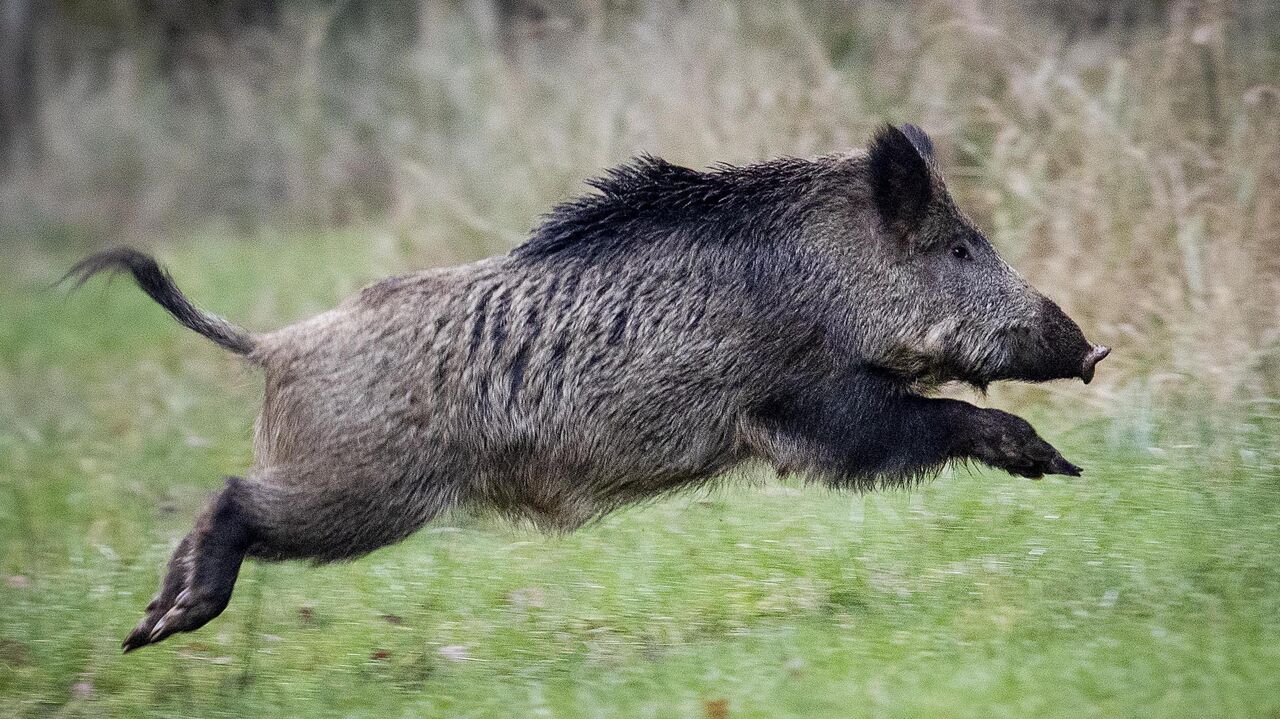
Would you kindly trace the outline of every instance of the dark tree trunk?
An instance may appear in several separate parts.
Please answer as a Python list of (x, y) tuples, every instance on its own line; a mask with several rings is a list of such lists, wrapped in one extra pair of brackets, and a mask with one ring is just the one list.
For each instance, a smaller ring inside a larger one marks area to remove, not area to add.
[(35, 154), (39, 144), (34, 119), (38, 100), (36, 80), (36, 36), (42, 3), (38, 0), (0, 0), (0, 177), (10, 172), (16, 163)]

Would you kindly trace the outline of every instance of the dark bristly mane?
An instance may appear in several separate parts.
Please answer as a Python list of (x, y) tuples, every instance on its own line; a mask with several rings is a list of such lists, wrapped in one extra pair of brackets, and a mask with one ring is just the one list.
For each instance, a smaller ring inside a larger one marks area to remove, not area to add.
[(609, 169), (605, 175), (586, 182), (598, 192), (583, 195), (554, 206), (528, 240), (511, 253), (518, 259), (538, 259), (563, 256), (586, 257), (598, 256), (663, 239), (678, 238), (686, 242), (739, 242), (768, 235), (770, 230), (801, 226), (795, 213), (803, 213), (809, 205), (800, 201), (824, 168), (819, 162), (788, 158), (744, 166), (718, 165), (707, 171), (692, 170), (649, 155), (641, 155), (628, 163)]

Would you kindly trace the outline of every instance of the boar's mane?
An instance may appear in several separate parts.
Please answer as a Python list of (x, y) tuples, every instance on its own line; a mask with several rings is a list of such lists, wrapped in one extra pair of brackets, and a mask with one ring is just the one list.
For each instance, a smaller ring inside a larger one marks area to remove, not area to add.
[[(720, 164), (705, 172), (683, 167), (650, 155), (641, 155), (628, 163), (609, 169), (604, 176), (586, 181), (599, 192), (582, 195), (553, 207), (527, 241), (512, 251), (513, 258), (530, 260), (556, 258), (593, 259), (656, 243), (720, 245), (726, 248), (745, 249), (756, 243), (794, 236), (803, 225), (804, 216), (814, 209), (817, 199), (810, 191), (829, 168), (821, 163), (790, 157), (747, 166)], [(797, 201), (808, 195), (814, 199), (810, 202)]]

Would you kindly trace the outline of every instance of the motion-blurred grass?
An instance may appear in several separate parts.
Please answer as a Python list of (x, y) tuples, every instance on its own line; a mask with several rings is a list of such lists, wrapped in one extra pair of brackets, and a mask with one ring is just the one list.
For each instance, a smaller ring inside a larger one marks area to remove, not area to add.
[[(957, 469), (910, 493), (844, 494), (763, 479), (627, 510), (568, 537), (545, 537), (522, 528), (458, 516), (436, 523), (407, 542), (346, 566), (247, 565), (229, 611), (205, 629), (125, 657), (117, 646), (154, 591), (166, 555), (221, 476), (245, 468), (260, 379), (230, 356), (176, 325), (127, 281), (91, 284), (70, 297), (47, 286), (77, 255), (65, 252), (28, 253), (0, 285), (0, 622), (0, 714), (7, 716), (249, 716), (716, 717), (712, 702), (726, 700), (730, 717), (1273, 716), (1280, 710), (1280, 490), (1276, 443), (1265, 419), (1210, 445), (1177, 445), (1158, 428), (1138, 442), (1120, 418), (1102, 417), (1064, 398), (1082, 387), (1063, 384), (1059, 394), (1022, 398), (1044, 433), (1087, 470), (1084, 479), (1019, 480), (997, 473)], [(264, 236), (252, 242), (180, 242), (162, 252), (181, 285), (201, 303), (261, 330), (313, 312), (387, 270), (387, 237), (352, 233), (318, 238)]]

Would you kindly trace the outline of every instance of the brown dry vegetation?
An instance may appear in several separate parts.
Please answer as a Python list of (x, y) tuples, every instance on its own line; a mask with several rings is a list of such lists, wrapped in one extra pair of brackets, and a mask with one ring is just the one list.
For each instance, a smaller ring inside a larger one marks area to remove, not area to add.
[(549, 16), (501, 21), (480, 2), (463, 9), (425, 0), (398, 26), (395, 18), (346, 19), (340, 6), (286, 6), (276, 28), (195, 38), (166, 74), (146, 38), (125, 38), (99, 18), (72, 17), (54, 25), (38, 119), (41, 160), (27, 158), (0, 191), (7, 232), (44, 243), (71, 235), (77, 243), (150, 242), (215, 221), (242, 235), (268, 225), (365, 227), (404, 267), (457, 262), (505, 250), (519, 241), (541, 211), (582, 188), (579, 180), (642, 150), (693, 166), (827, 152), (856, 146), (883, 121), (917, 121), (935, 136), (953, 189), (1011, 261), (1117, 352), (1088, 398), (1143, 427), (1154, 407), (1196, 410), (1213, 401), (1225, 423), (1263, 414), (1280, 389), (1280, 324), (1280, 14), (1265, 3), (1121, 3), (1143, 11), (1102, 28), (1071, 19), (1098, 4), (1065, 4), (1052, 14), (1015, 0), (902, 3), (655, 3), (602, 10), (594, 2), (553, 3)]

